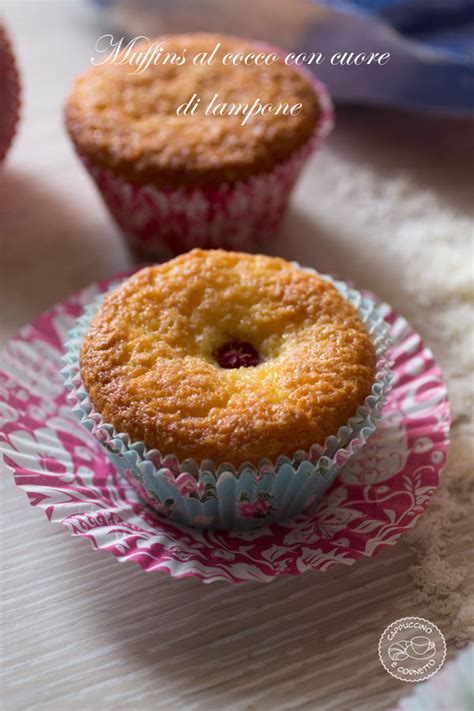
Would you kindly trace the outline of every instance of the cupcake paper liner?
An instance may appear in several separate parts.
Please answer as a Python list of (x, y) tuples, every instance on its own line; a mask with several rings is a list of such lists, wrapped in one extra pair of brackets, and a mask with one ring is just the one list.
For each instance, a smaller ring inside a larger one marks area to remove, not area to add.
[(195, 248), (223, 248), (242, 251), (252, 251), (272, 235), (284, 217), (292, 190), (307, 160), (332, 129), (334, 114), (332, 104), (324, 85), (302, 69), (308, 75), (320, 102), (321, 114), (313, 136), (299, 149), (269, 172), (257, 174), (249, 179), (208, 187), (157, 188), (151, 184), (139, 185), (120, 176), (78, 153), (79, 157), (90, 174), (115, 221), (129, 239), (132, 246), (156, 258), (164, 259)]
[(387, 324), (373, 301), (342, 283), (325, 276), (358, 311), (372, 339), (376, 354), (376, 377), (370, 393), (353, 417), (335, 435), (328, 437), (323, 446), (315, 445), (306, 452), (297, 451), (292, 459), (281, 457), (274, 462), (263, 460), (256, 466), (250, 463), (244, 464), (237, 470), (230, 464), (217, 464), (208, 459), (200, 463), (190, 458), (180, 463), (175, 456), (164, 456), (156, 449), (148, 449), (143, 442), (131, 440), (128, 434), (117, 432), (113, 425), (104, 421), (91, 402), (81, 378), (79, 360), (82, 341), (104, 297), (100, 296), (87, 307), (68, 337), (62, 372), (74, 414), (103, 446), (114, 465), (138, 491), (141, 497), (161, 515), (176, 523), (192, 526), (226, 530), (244, 530), (291, 518), (319, 500), (343, 466), (375, 430), (392, 381), (391, 364), (386, 354), (390, 341)]
[[(283, 575), (297, 576), (308, 571), (321, 573), (335, 566), (347, 566), (395, 545), (402, 534), (413, 527), (426, 509), (439, 482), (449, 443), (450, 411), (445, 381), (437, 362), (416, 331), (387, 304), (376, 302), (389, 327), (392, 341), (390, 352), (395, 378), (376, 431), (343, 468), (322, 500), (288, 521), (241, 532), (214, 531), (175, 525), (152, 510), (107, 458), (106, 451), (72, 413), (60, 371), (67, 335), (88, 303), (110, 288), (115, 279), (93, 284), (62, 301), (21, 329), (0, 355), (0, 472), (12, 475), (15, 482), (26, 494), (30, 505), (42, 511), (51, 523), (60, 524), (73, 536), (88, 542), (94, 550), (106, 551), (118, 562), (133, 563), (146, 573), (162, 572), (178, 579), (192, 575), (206, 583), (221, 581), (237, 584), (252, 581), (268, 583)], [(45, 550), (42, 564), (47, 575), (50, 550)]]
[(13, 50), (6, 29), (0, 21), (0, 163), (3, 161), (10, 147), (14, 137), (19, 118), (20, 100), (20, 84), (18, 71), (16, 65)]

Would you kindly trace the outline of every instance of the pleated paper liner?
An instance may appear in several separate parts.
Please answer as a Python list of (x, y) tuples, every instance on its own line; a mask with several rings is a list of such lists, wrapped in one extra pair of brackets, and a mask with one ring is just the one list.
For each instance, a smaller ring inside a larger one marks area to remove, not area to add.
[(4, 464), (28, 496), (31, 505), (43, 509), (50, 521), (64, 525), (72, 535), (86, 538), (95, 549), (107, 550), (119, 560), (135, 562), (146, 572), (164, 571), (177, 578), (193, 575), (207, 582), (225, 580), (234, 583), (253, 581), (269, 582), (282, 574), (298, 575), (307, 571), (324, 571), (338, 564), (351, 565), (361, 557), (372, 557), (387, 546), (394, 545), (405, 531), (412, 527), (428, 505), (445, 461), (449, 437), (449, 405), (446, 388), (439, 366), (416, 332), (388, 306), (377, 302), (377, 308), (387, 321), (393, 343), (390, 351), (395, 379), (376, 431), (342, 469), (320, 502), (290, 520), (249, 531), (225, 532), (178, 526), (154, 513), (110, 462), (102, 447), (72, 413), (60, 372), (67, 334), (87, 305), (111, 286), (112, 281), (94, 284), (54, 307), (25, 328), (9, 343), (0, 359), (0, 450)]

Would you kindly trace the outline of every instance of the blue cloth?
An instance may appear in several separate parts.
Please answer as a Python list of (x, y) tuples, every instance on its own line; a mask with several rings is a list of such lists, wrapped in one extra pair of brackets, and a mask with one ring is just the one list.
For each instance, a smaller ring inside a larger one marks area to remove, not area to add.
[(452, 53), (468, 62), (474, 59), (474, 0), (346, 0), (345, 2), (336, 0), (321, 0), (328, 6), (347, 8), (351, 6), (363, 12), (376, 15), (393, 26), (399, 32), (412, 39), (420, 42), (442, 52)]
[[(318, 13), (296, 40), (293, 50), (321, 52), (328, 58), (321, 64), (310, 67), (327, 85), (336, 103), (355, 103), (384, 105), (463, 116), (474, 116), (474, 0), (305, 0), (309, 3), (323, 6), (324, 12)], [(196, 22), (201, 30), (206, 27), (206, 13), (212, 12), (212, 24), (215, 29), (218, 20), (221, 1), (200, 3), (188, 0), (119, 0), (91, 0), (106, 12), (126, 6), (144, 14), (142, 33), (146, 31), (146, 18), (156, 14), (163, 20), (165, 28), (168, 19), (176, 32), (176, 17), (180, 31), (194, 31)], [(385, 65), (331, 66), (330, 57), (336, 52), (390, 52), (390, 59)], [(227, 27), (223, 12), (222, 31), (232, 33), (232, 27)], [(272, 17), (272, 26), (277, 21), (278, 15)], [(239, 0), (233, 0), (234, 6), (238, 7)], [(127, 30), (126, 14), (123, 29)]]
[[(474, 115), (474, 0), (310, 0), (315, 4), (324, 5), (332, 10), (340, 23), (332, 23), (333, 34), (325, 44), (330, 45), (340, 32), (341, 40), (335, 51), (385, 50), (391, 53), (391, 60), (377, 71), (368, 67), (349, 67), (345, 72), (321, 64), (316, 71), (328, 84), (336, 98), (361, 102), (375, 103), (468, 116)], [(309, 28), (303, 44), (308, 51), (321, 37), (321, 27)], [(341, 29), (345, 19), (345, 31)]]

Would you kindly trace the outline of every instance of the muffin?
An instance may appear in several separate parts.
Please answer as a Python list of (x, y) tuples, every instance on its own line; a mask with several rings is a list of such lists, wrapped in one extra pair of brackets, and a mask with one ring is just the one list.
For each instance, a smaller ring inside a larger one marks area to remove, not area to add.
[(3, 161), (10, 147), (14, 137), (19, 118), (20, 100), (20, 85), (19, 76), (11, 44), (6, 29), (0, 21), (0, 105), (1, 109), (0, 118), (0, 162)]
[[(388, 383), (385, 361), (386, 328), (375, 308), (352, 291), (348, 298), (326, 278), (278, 258), (223, 251), (197, 249), (161, 265), (144, 268), (113, 291), (81, 321), (68, 346), (66, 376), (70, 387), (76, 391), (76, 412), (117, 458), (119, 467), (159, 511), (186, 523), (241, 528), (239, 517), (247, 522), (292, 515), (314, 501), (330, 482), (343, 458), (338, 451), (373, 432)], [(191, 497), (191, 513), (179, 497)]]
[[(158, 58), (138, 70), (130, 66), (126, 49), (117, 57), (93, 67), (76, 81), (65, 108), (66, 126), (78, 153), (86, 165), (117, 222), (136, 246), (156, 256), (169, 256), (196, 247), (217, 247), (251, 249), (273, 232), (285, 212), (290, 192), (305, 161), (330, 126), (332, 111), (324, 88), (306, 72), (286, 64), (279, 50), (229, 36), (209, 34), (165, 35), (133, 49), (137, 55), (155, 47), (184, 60), (182, 64), (161, 63)], [(229, 64), (224, 57), (262, 53), (275, 55), (271, 64)], [(273, 109), (251, 116), (247, 115), (257, 100)], [(206, 52), (208, 57), (217, 46), (210, 64), (193, 63)], [(292, 115), (285, 110), (285, 105), (296, 108)]]

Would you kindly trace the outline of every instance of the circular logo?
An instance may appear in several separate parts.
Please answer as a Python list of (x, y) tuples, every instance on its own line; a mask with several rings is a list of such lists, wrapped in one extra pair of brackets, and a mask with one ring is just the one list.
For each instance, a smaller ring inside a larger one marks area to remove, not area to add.
[(389, 625), (384, 631), (379, 640), (378, 651), (380, 660), (386, 671), (394, 677), (402, 681), (411, 682), (423, 681), (434, 675), (443, 665), (446, 655), (446, 644), (444, 636), (438, 627), (428, 620), (418, 617), (406, 617), (397, 620)]

